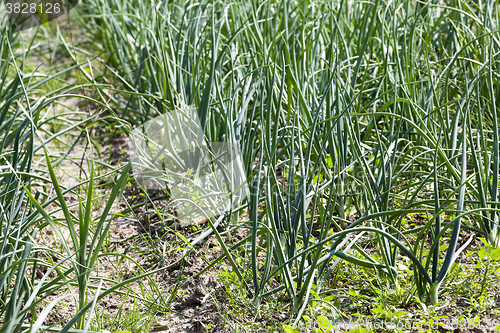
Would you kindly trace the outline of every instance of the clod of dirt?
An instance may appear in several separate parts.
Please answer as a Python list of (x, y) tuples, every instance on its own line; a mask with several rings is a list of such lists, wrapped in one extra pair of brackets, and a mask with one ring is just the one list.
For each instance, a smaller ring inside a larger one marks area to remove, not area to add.
[(161, 333), (176, 332), (206, 332), (205, 326), (211, 324), (211, 331), (222, 332), (228, 331), (229, 327), (224, 327), (220, 318), (214, 301), (215, 293), (222, 285), (213, 275), (202, 275), (201, 277), (185, 283), (181, 288), (179, 294), (187, 295), (173, 306), (178, 313), (174, 313), (165, 319), (157, 321), (153, 332)]
[(207, 277), (203, 276), (198, 279), (196, 279), (190, 283), (187, 284), (186, 288), (188, 297), (181, 302), (180, 306), (187, 306), (200, 305), (204, 303), (210, 296), (210, 292), (214, 290), (221, 285), (214, 277), (210, 276)]

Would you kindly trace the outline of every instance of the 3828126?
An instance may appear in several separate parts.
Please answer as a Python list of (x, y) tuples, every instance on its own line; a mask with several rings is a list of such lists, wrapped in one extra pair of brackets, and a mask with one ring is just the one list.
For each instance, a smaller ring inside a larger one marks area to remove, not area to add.
[(34, 3), (5, 3), (6, 12), (9, 14), (13, 13), (16, 14), (33, 14), (37, 13), (40, 14), (46, 13), (44, 14), (57, 14), (61, 13), (62, 9), (60, 3), (38, 3), (40, 4)]

